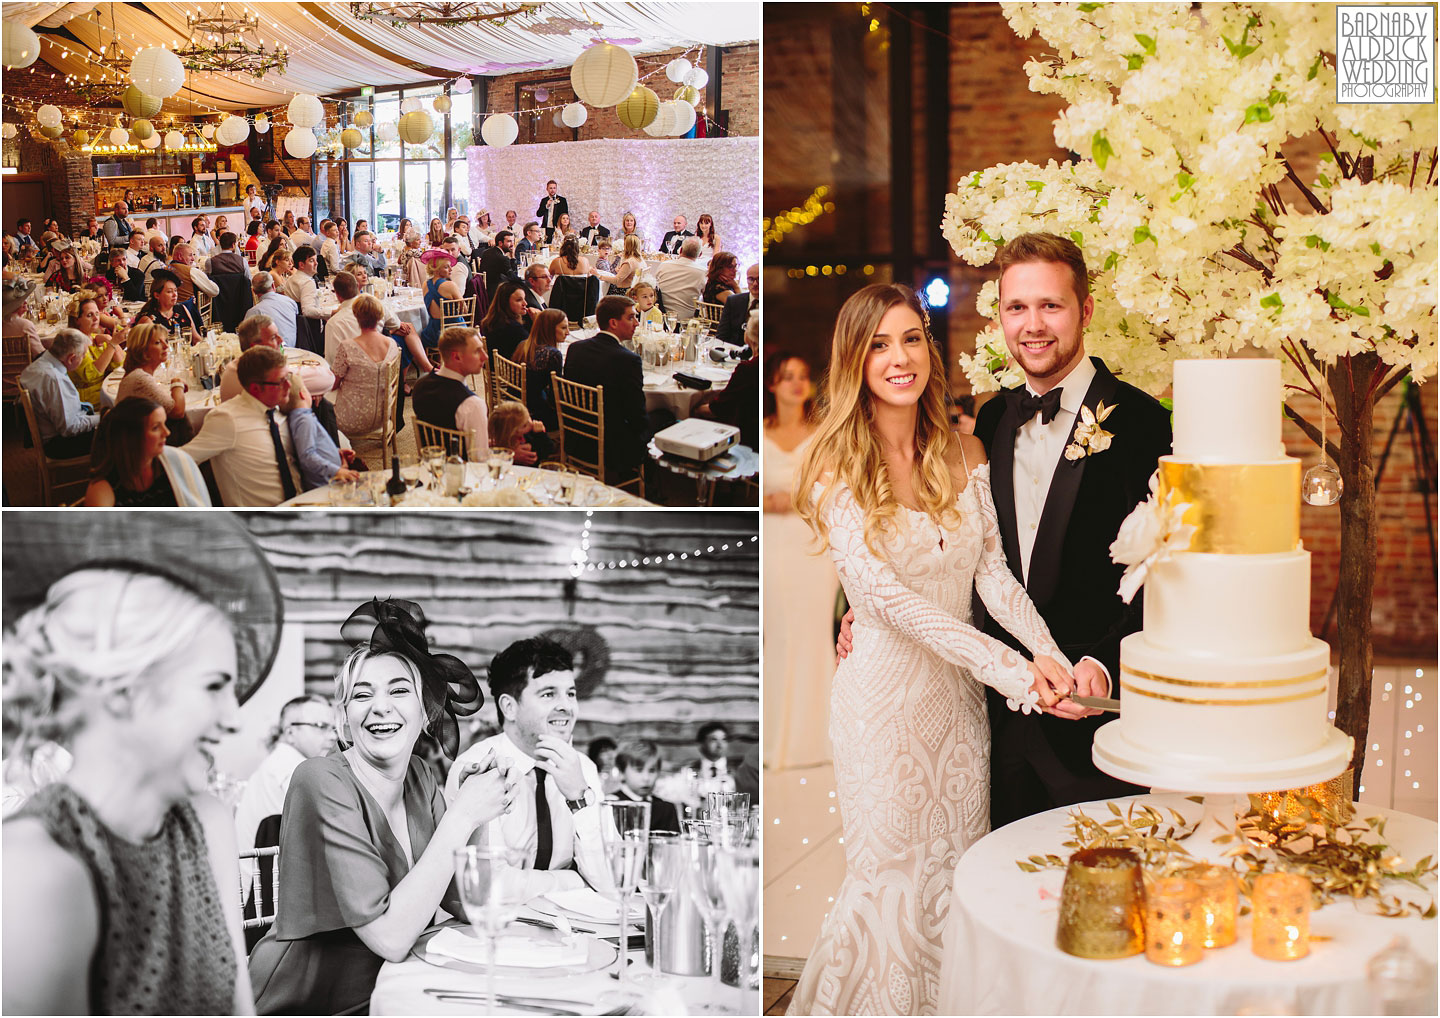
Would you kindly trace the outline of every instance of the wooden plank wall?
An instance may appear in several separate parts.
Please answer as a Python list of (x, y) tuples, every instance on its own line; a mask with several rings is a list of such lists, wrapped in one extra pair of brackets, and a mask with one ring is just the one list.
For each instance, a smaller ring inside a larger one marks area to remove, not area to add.
[[(483, 684), (491, 656), (515, 640), (554, 628), (591, 627), (608, 648), (609, 666), (597, 687), (582, 703), (574, 740), (579, 747), (597, 736), (654, 738), (672, 766), (693, 758), (696, 728), (709, 719), (723, 720), (731, 727), (732, 755), (743, 753), (758, 743), (759, 641), (757, 516), (752, 512), (563, 511), (508, 512), (256, 512), (240, 514), (277, 569), (289, 620), (304, 621), (306, 690), (330, 696), (335, 672), (349, 649), (339, 637), (339, 625), (359, 603), (376, 596), (412, 598), (427, 611), (434, 648), (455, 654), (472, 667)], [(590, 520), (588, 561), (605, 565), (573, 577), (571, 566)], [(486, 706), (477, 717), (494, 725), (493, 703), (486, 686)], [(652, 565), (609, 569), (609, 563), (648, 558)]]

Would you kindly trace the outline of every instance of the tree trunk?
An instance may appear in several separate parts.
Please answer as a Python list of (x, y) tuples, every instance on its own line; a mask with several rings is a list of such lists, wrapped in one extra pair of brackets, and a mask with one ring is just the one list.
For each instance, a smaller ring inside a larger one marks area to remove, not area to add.
[(1328, 374), (1342, 436), (1339, 468), (1344, 486), (1340, 504), (1341, 538), (1338, 589), (1338, 630), (1339, 684), (1335, 726), (1356, 740), (1352, 760), (1356, 789), (1361, 785), (1368, 737), (1373, 670), (1372, 625), (1371, 619), (1377, 548), (1376, 492), (1372, 445), (1374, 401), (1370, 393), (1373, 376), (1385, 367), (1374, 354), (1362, 354), (1340, 359)]

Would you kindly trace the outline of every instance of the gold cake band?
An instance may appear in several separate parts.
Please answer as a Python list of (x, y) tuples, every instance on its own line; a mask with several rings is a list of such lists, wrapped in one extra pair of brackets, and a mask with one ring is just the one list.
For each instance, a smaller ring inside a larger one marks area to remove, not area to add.
[(1245, 699), (1205, 699), (1173, 696), (1152, 692), (1122, 681), (1121, 689), (1129, 694), (1144, 696), (1168, 702), (1197, 705), (1208, 705), (1234, 707), (1243, 707), (1282, 704), (1325, 695), (1328, 691), (1328, 685), (1322, 685), (1313, 689), (1286, 696)]
[(1288, 678), (1242, 682), (1189, 680), (1157, 675), (1128, 667), (1122, 664), (1122, 675), (1131, 675), (1142, 679), (1179, 686), (1218, 689), (1258, 689), (1302, 683), (1324, 678), (1328, 679), (1328, 669), (1323, 669), (1306, 675)]
[(1160, 459), (1158, 493), (1161, 498), (1175, 490), (1180, 501), (1192, 503), (1183, 520), (1197, 527), (1188, 550), (1201, 553), (1249, 555), (1291, 552), (1299, 545), (1300, 461), (1293, 458), (1271, 462), (1243, 464), (1201, 464), (1165, 457)]

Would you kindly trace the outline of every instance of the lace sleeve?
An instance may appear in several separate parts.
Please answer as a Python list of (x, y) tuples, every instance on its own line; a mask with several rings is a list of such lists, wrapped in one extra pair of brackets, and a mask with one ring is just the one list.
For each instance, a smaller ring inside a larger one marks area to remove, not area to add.
[(848, 488), (841, 486), (824, 511), (830, 551), (848, 599), (859, 617), (870, 617), (916, 641), (949, 662), (970, 669), (977, 678), (1004, 694), (1011, 709), (1029, 713), (1038, 703), (1038, 694), (1031, 688), (1028, 662), (1017, 652), (943, 610), (906, 587), (889, 565), (876, 556), (865, 543), (863, 515)]
[(1070, 672), (1073, 665), (1059, 649), (1034, 604), (1009, 567), (1004, 553), (986, 465), (976, 469), (970, 479), (983, 522), (983, 552), (975, 577), (976, 589), (991, 616), (1030, 650), (1032, 655), (1052, 657)]

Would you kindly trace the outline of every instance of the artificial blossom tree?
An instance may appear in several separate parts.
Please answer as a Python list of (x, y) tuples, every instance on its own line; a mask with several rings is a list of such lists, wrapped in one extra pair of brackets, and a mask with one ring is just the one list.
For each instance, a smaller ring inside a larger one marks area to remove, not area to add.
[[(1271, 4), (1003, 3), (1011, 27), (1023, 38), (1036, 31), (1053, 52), (1026, 65), (1031, 90), (1066, 100), (1053, 130), (1057, 145), (1078, 155), (1071, 163), (1008, 163), (970, 174), (947, 199), (943, 232), (962, 260), (987, 265), (1006, 238), (1037, 229), (1068, 236), (1085, 252), (1096, 306), (1086, 346), (1131, 382), (1158, 394), (1169, 384), (1171, 360), (1225, 356), (1248, 346), (1282, 359), (1287, 395), (1312, 394), (1338, 428), (1328, 434), (1287, 405), (1284, 412), (1337, 463), (1342, 480), (1337, 727), (1355, 738), (1354, 768), (1358, 784), (1367, 742), (1372, 666), (1371, 621), (1377, 538), (1372, 432), (1375, 403), (1404, 378), (1423, 383), (1436, 373), (1437, 131), (1434, 105), (1336, 104), (1335, 12), (1331, 4)], [(961, 355), (961, 365), (977, 392), (1017, 384), (1023, 377), (1010, 360), (997, 324), (977, 336), (975, 355)], [(1301, 176), (1285, 150), (1323, 145), (1316, 171)], [(990, 281), (976, 303), (986, 317), (997, 317), (998, 284)]]

